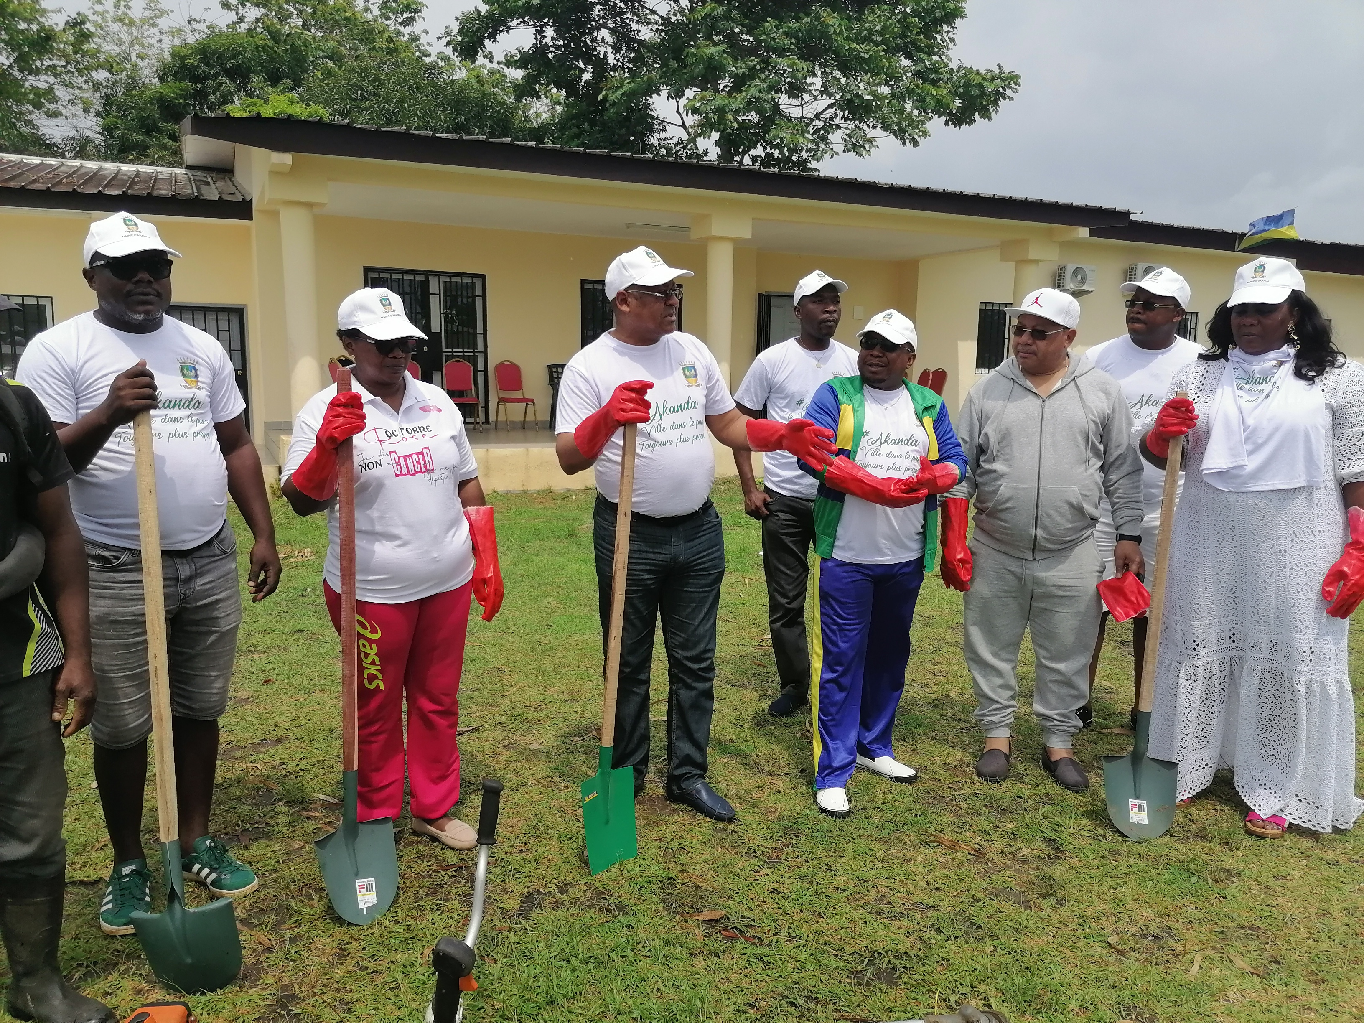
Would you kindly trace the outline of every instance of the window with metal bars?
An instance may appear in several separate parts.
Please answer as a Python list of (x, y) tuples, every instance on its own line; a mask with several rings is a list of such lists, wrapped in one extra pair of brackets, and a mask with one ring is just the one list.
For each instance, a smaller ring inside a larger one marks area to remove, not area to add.
[(11, 310), (0, 311), (0, 372), (12, 379), (20, 356), (29, 340), (54, 324), (53, 297), (28, 295), (9, 294), (2, 296), (19, 307)]
[(1006, 310), (1011, 304), (1007, 302), (980, 302), (978, 311), (977, 346), (975, 369), (988, 371), (992, 370), (1004, 362), (1008, 352), (1008, 332), (1009, 318)]
[(760, 293), (758, 299), (757, 354), (762, 352), (773, 346), (800, 334), (800, 325), (795, 316), (794, 307), (794, 293)]
[(1186, 311), (1176, 328), (1176, 333), (1190, 340), (1201, 343), (1197, 335), (1199, 324), (1199, 313), (1194, 311)]
[[(459, 358), (472, 366), (482, 423), (488, 421), (489, 399), (489, 377), (486, 294), (486, 276), (481, 274), (366, 267), (364, 273), (365, 287), (389, 289), (400, 296), (409, 320), (429, 337), (418, 344), (413, 357), (424, 381), (443, 387), (445, 363)], [(473, 415), (472, 404), (459, 406), (467, 416)]]
[[(611, 301), (606, 297), (604, 280), (580, 279), (580, 348), (585, 347), (613, 327), (614, 321)], [(677, 330), (682, 331), (682, 308), (683, 302), (679, 301), (677, 313)]]
[(173, 304), (166, 309), (167, 314), (214, 337), (221, 344), (231, 360), (237, 385), (246, 405), (243, 415), (247, 428), (251, 428), (249, 387), (247, 372), (247, 350), (245, 316), (245, 308), (240, 306), (218, 306)]

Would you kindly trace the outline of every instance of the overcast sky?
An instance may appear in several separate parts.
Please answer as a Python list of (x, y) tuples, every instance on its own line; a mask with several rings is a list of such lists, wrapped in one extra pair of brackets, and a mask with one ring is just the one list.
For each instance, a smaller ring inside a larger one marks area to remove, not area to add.
[[(970, 0), (957, 40), (957, 56), (980, 67), (1001, 64), (1023, 76), (1020, 90), (993, 121), (958, 130), (941, 127), (917, 150), (887, 144), (867, 159), (835, 158), (824, 167), (827, 173), (960, 190), (997, 193), (1128, 208), (1149, 220), (1243, 231), (1251, 219), (1296, 207), (1298, 230), (1307, 239), (1364, 243), (1364, 8), (1360, 0), (1307, 0), (1291, 5), (1255, 0), (1143, 0), (1142, 4), (1072, 0)], [(428, 0), (428, 24), (434, 36), (473, 0)], [(167, 0), (171, 8), (213, 13), (216, 0)]]

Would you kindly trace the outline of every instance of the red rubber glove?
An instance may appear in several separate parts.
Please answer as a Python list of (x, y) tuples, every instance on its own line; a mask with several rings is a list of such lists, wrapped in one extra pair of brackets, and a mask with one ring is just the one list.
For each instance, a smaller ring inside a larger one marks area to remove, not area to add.
[(787, 451), (816, 469), (822, 469), (831, 462), (837, 450), (833, 442), (834, 434), (832, 430), (818, 426), (809, 420), (797, 418), (785, 423), (764, 419), (749, 419), (746, 425), (746, 433), (751, 450), (761, 452), (780, 450)]
[(1102, 581), (1096, 586), (1102, 601), (1117, 622), (1125, 622), (1146, 612), (1151, 607), (1151, 595), (1138, 577), (1130, 571), (1126, 571), (1120, 576)]
[(969, 501), (965, 498), (946, 498), (941, 504), (941, 545), (942, 575), (945, 585), (962, 592), (969, 591), (972, 577), (973, 560), (967, 544), (967, 531), (969, 512)]
[(916, 478), (878, 478), (843, 455), (831, 460), (825, 471), (823, 482), (831, 488), (881, 506), (892, 508), (901, 508), (924, 502), (929, 492), (921, 486)]
[(1175, 436), (1183, 436), (1193, 429), (1198, 420), (1193, 401), (1187, 398), (1175, 397), (1166, 402), (1159, 411), (1153, 427), (1146, 435), (1145, 440), (1146, 446), (1150, 452), (1160, 458), (1168, 457), (1169, 443)]
[(1328, 615), (1339, 618), (1349, 618), (1364, 598), (1364, 511), (1352, 505), (1347, 512), (1351, 539), (1345, 546), (1342, 555), (1327, 572), (1322, 587), (1322, 597), (1331, 604), (1327, 609)]
[(469, 527), (475, 561), (475, 566), (472, 581), (474, 598), (484, 609), (481, 616), (484, 621), (491, 621), (501, 607), (504, 595), (504, 584), (500, 569), (494, 522), (494, 510), (492, 506), (465, 507), (464, 511)]
[(653, 385), (653, 381), (636, 380), (623, 383), (616, 387), (605, 406), (582, 421), (574, 432), (575, 444), (582, 455), (590, 460), (596, 460), (615, 431), (626, 423), (647, 423), (651, 416), (651, 408), (646, 393)]
[(940, 495), (946, 493), (959, 482), (960, 476), (956, 466), (948, 462), (937, 464), (932, 463), (925, 457), (921, 456), (920, 463), (920, 471), (917, 477), (917, 482), (925, 487), (929, 495)]
[(344, 440), (361, 432), (365, 427), (366, 419), (361, 397), (358, 392), (348, 391), (334, 396), (328, 404), (314, 447), (290, 477), (295, 488), (301, 493), (317, 501), (326, 501), (335, 494), (337, 487), (337, 448)]

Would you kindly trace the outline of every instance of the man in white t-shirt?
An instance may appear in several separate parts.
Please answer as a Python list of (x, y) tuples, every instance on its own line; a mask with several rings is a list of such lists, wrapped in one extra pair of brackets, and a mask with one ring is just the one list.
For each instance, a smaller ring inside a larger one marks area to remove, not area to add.
[[(788, 717), (807, 703), (810, 683), (810, 658), (805, 621), (805, 601), (809, 575), (808, 554), (815, 537), (813, 511), (818, 483), (799, 468), (797, 458), (781, 450), (764, 454), (762, 487), (755, 480), (751, 451), (735, 449), (734, 458), (744, 494), (746, 514), (761, 520), (763, 565), (768, 594), (770, 634), (781, 690), (768, 709), (775, 717)], [(857, 352), (832, 339), (841, 319), (841, 297), (849, 285), (816, 270), (797, 282), (793, 305), (802, 333), (759, 353), (734, 396), (741, 413), (755, 418), (766, 408), (766, 418), (781, 424), (802, 416), (815, 391), (830, 378), (857, 374)]]
[[(1154, 423), (1155, 416), (1166, 399), (1174, 375), (1204, 351), (1197, 343), (1176, 334), (1192, 294), (1184, 278), (1167, 267), (1160, 267), (1138, 282), (1123, 283), (1120, 290), (1125, 296), (1127, 333), (1089, 349), (1085, 358), (1119, 382), (1130, 409), (1133, 426), (1132, 440), (1134, 447)], [(1153, 577), (1165, 472), (1144, 460), (1142, 485), (1144, 516), (1139, 537), (1148, 580)], [(1118, 538), (1113, 523), (1111, 507), (1106, 499), (1102, 501), (1094, 538), (1105, 567), (1105, 579), (1114, 577), (1113, 547)], [(1134, 693), (1141, 679), (1148, 620), (1144, 615), (1133, 619)], [(1091, 693), (1098, 669), (1108, 612), (1102, 617), (1089, 673)], [(1078, 711), (1083, 727), (1089, 727), (1093, 718), (1092, 700)]]
[(95, 774), (115, 862), (99, 915), (105, 933), (132, 934), (132, 912), (150, 910), (150, 875), (140, 840), (151, 714), (132, 421), (140, 412), (151, 411), (162, 540), (170, 682), (180, 811), (182, 870), (220, 896), (242, 896), (256, 887), (256, 875), (208, 833), (219, 740), (218, 718), (226, 711), (241, 609), (233, 533), (225, 518), (229, 492), (254, 535), (246, 586), (257, 602), (275, 591), (281, 571), (261, 464), (246, 427), (233, 365), (217, 339), (164, 314), (171, 301), (172, 250), (162, 242), (155, 226), (123, 212), (92, 224), (84, 246), (84, 276), (99, 305), (33, 338), (20, 359), (16, 374), (47, 407), (76, 476), (70, 484), (71, 504), (85, 542), (90, 578), (91, 637), (98, 692), (92, 727)]
[(747, 418), (736, 408), (715, 358), (698, 338), (676, 330), (682, 288), (675, 281), (692, 273), (669, 267), (654, 251), (642, 246), (615, 258), (606, 273), (605, 292), (613, 307), (614, 327), (569, 360), (562, 378), (557, 409), (556, 448), (561, 467), (570, 475), (593, 467), (598, 496), (594, 513), (594, 544), (603, 635), (609, 627), (614, 536), (623, 443), (621, 425), (639, 423), (630, 544), (612, 766), (634, 768), (636, 796), (644, 789), (649, 757), (649, 683), (654, 635), (660, 616), (669, 665), (667, 797), (718, 821), (733, 821), (736, 811), (707, 783), (707, 752), (714, 699), (716, 623), (725, 564), (721, 521), (709, 498), (716, 469), (708, 431), (728, 447), (767, 451), (780, 447), (822, 467), (833, 453), (832, 434), (800, 418), (786, 424)]

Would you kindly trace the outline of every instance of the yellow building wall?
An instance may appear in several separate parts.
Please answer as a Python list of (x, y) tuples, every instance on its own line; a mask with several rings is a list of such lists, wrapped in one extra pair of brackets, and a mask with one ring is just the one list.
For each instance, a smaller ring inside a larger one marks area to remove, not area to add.
[(918, 299), (916, 325), (920, 340), (917, 367), (946, 368), (949, 375), (943, 397), (954, 414), (975, 380), (974, 370), (979, 304), (984, 301), (1012, 301), (1013, 264), (1000, 261), (997, 247), (924, 258), (918, 261), (917, 288)]

